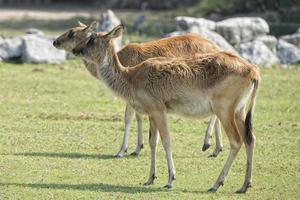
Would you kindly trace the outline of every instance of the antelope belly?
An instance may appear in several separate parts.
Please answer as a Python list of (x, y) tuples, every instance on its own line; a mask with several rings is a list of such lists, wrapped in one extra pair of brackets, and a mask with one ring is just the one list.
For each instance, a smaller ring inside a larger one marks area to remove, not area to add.
[(177, 101), (179, 100), (170, 101), (166, 103), (167, 109), (168, 107), (168, 112), (189, 117), (195, 117), (199, 118), (209, 116), (211, 113), (212, 112), (210, 102), (206, 99), (198, 99), (197, 101), (183, 100)]

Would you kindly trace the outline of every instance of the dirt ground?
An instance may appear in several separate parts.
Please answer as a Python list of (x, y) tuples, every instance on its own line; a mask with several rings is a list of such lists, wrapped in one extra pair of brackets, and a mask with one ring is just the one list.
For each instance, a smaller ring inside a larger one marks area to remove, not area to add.
[(63, 20), (71, 18), (75, 16), (90, 17), (95, 16), (99, 16), (101, 11), (102, 10), (94, 7), (84, 7), (84, 8), (76, 6), (77, 7), (57, 6), (56, 7), (50, 6), (52, 7), (47, 7), (21, 8), (23, 7), (0, 8), (0, 21), (15, 20), (20, 20), (26, 18), (42, 20)]

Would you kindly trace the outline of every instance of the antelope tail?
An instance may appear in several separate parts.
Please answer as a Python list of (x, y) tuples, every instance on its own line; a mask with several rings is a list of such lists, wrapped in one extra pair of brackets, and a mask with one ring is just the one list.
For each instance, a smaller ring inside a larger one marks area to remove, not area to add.
[(258, 87), (258, 80), (253, 80), (254, 87), (252, 92), (249, 107), (249, 109), (246, 116), (245, 123), (245, 139), (246, 143), (250, 145), (253, 141), (252, 124), (252, 120), (256, 99), (256, 94)]

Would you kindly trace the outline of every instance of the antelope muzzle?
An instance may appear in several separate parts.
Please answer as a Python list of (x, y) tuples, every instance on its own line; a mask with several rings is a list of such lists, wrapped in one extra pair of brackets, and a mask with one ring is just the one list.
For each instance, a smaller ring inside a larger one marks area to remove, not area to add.
[(74, 48), (72, 51), (72, 52), (75, 56), (79, 56), (83, 54), (83, 49), (85, 48)]

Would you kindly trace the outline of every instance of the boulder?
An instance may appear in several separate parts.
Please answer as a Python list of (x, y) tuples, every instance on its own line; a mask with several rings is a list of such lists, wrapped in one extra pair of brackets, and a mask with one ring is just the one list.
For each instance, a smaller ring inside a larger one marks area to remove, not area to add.
[(296, 46), (285, 41), (281, 39), (278, 41), (277, 48), (277, 54), (283, 64), (288, 64), (299, 63), (300, 61), (300, 51)]
[(183, 35), (188, 33), (192, 33), (197, 34), (208, 40), (212, 41), (214, 43), (223, 50), (228, 51), (237, 55), (238, 55), (238, 53), (223, 37), (217, 33), (213, 31), (208, 30), (204, 28), (198, 28), (194, 26), (188, 30), (184, 31), (176, 31), (165, 35), (164, 37), (169, 37)]
[(296, 46), (300, 49), (300, 33), (298, 29), (298, 32), (295, 33), (290, 35), (286, 35), (279, 38), (281, 39)]
[(183, 35), (189, 33), (188, 31), (176, 31), (163, 35), (163, 37), (170, 37)]
[[(112, 10), (107, 10), (107, 11), (101, 14), (101, 18), (99, 22), (97, 27), (97, 31), (102, 32), (107, 32), (111, 31), (114, 27), (120, 24), (121, 24), (121, 22), (118, 18), (113, 12)], [(116, 50), (119, 51), (122, 47), (122, 36), (115, 39)]]
[(194, 33), (198, 34), (207, 39), (213, 42), (222, 49), (226, 51), (228, 51), (237, 55), (238, 55), (238, 53), (231, 44), (228, 43), (222, 36), (215, 32), (204, 28), (199, 28), (193, 27), (187, 31), (191, 32), (189, 33)]
[(257, 40), (263, 42), (272, 52), (276, 54), (277, 38), (275, 36), (269, 35), (263, 35), (258, 37), (254, 40)]
[(265, 20), (261, 18), (257, 17), (239, 17), (235, 18), (230, 18), (216, 23), (216, 32), (217, 32), (223, 36), (227, 41), (233, 45), (234, 45), (245, 42), (250, 41), (261, 35), (265, 35), (270, 32), (269, 31), (269, 26)]
[(37, 29), (28, 29), (27, 34), (25, 35), (0, 41), (0, 61), (4, 60), (8, 60), (12, 58), (21, 58), (23, 62), (29, 62), (38, 63), (42, 62), (55, 64), (56, 63), (60, 63), (66, 59), (66, 52), (62, 50), (58, 50), (52, 46), (54, 38), (46, 36), (43, 32)]
[(280, 60), (279, 59), (262, 41), (255, 40), (253, 41), (239, 44), (238, 48), (241, 56), (246, 59), (250, 62), (255, 64), (258, 65), (269, 67), (280, 64)]
[(57, 49), (52, 45), (53, 41), (48, 39), (49, 38), (42, 37), (39, 35), (31, 34), (29, 35), (23, 36), (22, 53), (22, 58), (23, 62), (40, 63), (44, 63), (57, 64), (63, 62), (66, 58), (66, 52), (62, 50)]
[(178, 30), (187, 30), (195, 26), (199, 28), (205, 28), (209, 30), (215, 30), (216, 24), (214, 21), (202, 18), (198, 18), (183, 16), (179, 16), (175, 18), (175, 21), (177, 25)]
[(4, 40), (0, 42), (0, 56), (1, 60), (8, 60), (12, 58), (19, 57), (21, 56), (22, 37), (14, 37), (16, 38), (12, 38), (4, 39)]

